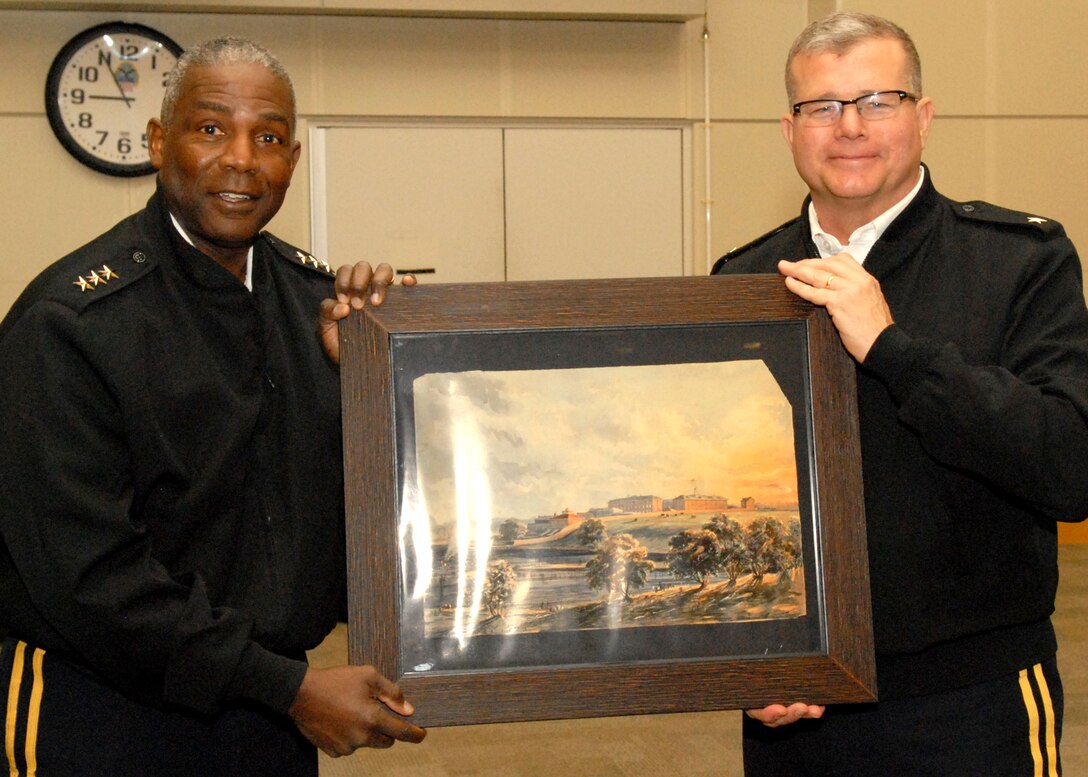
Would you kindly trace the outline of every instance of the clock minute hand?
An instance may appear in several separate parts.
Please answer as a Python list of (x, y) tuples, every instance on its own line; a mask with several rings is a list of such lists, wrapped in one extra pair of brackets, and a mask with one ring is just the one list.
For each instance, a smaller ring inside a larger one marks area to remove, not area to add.
[(119, 96), (105, 95), (87, 95), (87, 99), (110, 100), (122, 100), (129, 104), (134, 99), (123, 95)]
[(112, 67), (108, 67), (109, 71), (117, 88), (120, 98), (124, 100), (126, 104), (126, 107), (131, 107), (132, 98), (127, 96), (122, 88), (115, 72)]

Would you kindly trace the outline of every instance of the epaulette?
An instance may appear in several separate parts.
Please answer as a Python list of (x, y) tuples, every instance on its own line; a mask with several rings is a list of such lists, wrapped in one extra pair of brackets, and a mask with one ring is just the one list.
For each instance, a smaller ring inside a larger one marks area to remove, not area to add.
[(75, 259), (65, 262), (63, 271), (59, 268), (50, 286), (58, 279), (62, 282), (53, 287), (51, 297), (77, 310), (85, 309), (89, 305), (112, 294), (144, 277), (156, 267), (156, 262), (152, 254), (142, 246), (130, 247), (116, 252), (110, 257), (98, 257), (92, 263), (88, 254), (85, 266)]
[(1059, 222), (1032, 214), (1011, 210), (982, 201), (952, 202), (953, 210), (959, 217), (973, 221), (1011, 227), (1018, 227), (1033, 231), (1045, 237), (1050, 237), (1064, 234), (1064, 229)]
[(795, 217), (763, 235), (745, 244), (732, 248), (715, 262), (710, 273), (712, 275), (716, 274), (720, 269), (725, 264), (749, 250), (756, 248), (796, 223), (800, 217)]
[(271, 248), (282, 258), (295, 265), (300, 265), (312, 271), (317, 272), (326, 277), (335, 276), (335, 272), (326, 260), (316, 258), (310, 254), (299, 249), (287, 243), (267, 232), (263, 232), (262, 236)]

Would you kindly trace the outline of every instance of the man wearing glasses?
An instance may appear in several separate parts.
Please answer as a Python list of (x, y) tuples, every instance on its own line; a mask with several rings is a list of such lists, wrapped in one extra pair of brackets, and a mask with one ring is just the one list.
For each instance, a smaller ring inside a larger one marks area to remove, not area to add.
[(879, 17), (843, 12), (811, 24), (796, 41), (786, 63), (790, 111), (782, 120), (783, 133), (810, 193), (798, 219), (718, 260), (715, 273), (781, 272), (790, 291), (827, 310), (856, 366), (879, 694), (878, 704), (817, 707), (797, 698), (746, 714), (745, 764), (747, 776), (1058, 775), (1063, 703), (1051, 620), (1057, 583), (1056, 520), (1081, 521), (1088, 513), (1088, 329), (1079, 258), (1059, 223), (979, 202), (957, 203), (939, 194), (922, 159), (934, 106), (923, 94), (917, 50), (903, 29)]

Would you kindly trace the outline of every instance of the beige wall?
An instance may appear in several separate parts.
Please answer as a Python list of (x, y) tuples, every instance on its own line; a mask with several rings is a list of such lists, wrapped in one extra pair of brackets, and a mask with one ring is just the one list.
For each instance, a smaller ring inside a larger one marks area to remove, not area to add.
[[(703, 19), (689, 10), (704, 4), (674, 0), (689, 21), (615, 20), (617, 8), (668, 7), (667, 1), (592, 2), (451, 0), (442, 3), (411, 0), (415, 7), (459, 8), (479, 14), (481, 6), (552, 9), (544, 19), (387, 17), (362, 14), (324, 15), (323, 8), (352, 6), (349, 1), (319, 3), (305, 14), (248, 14), (257, 2), (216, 3), (237, 8), (237, 13), (53, 11), (48, 4), (0, 0), (0, 126), (4, 179), (0, 199), (5, 249), (0, 268), (0, 313), (41, 267), (96, 235), (141, 205), (153, 187), (152, 179), (111, 179), (91, 172), (72, 160), (51, 136), (42, 102), (45, 75), (56, 50), (81, 29), (120, 17), (157, 27), (184, 46), (219, 33), (239, 33), (262, 41), (283, 59), (297, 82), (302, 141), (313, 120), (374, 117), (557, 118), (567, 120), (684, 119), (694, 126), (693, 223), (695, 266), (699, 272), (722, 253), (796, 215), (802, 193), (776, 122), (786, 105), (781, 77), (783, 53), (809, 16), (839, 7), (883, 13), (913, 33), (922, 55), (926, 92), (934, 98), (938, 115), (926, 154), (938, 186), (952, 197), (985, 199), (1059, 219), (1088, 254), (1088, 156), (1083, 151), (1088, 134), (1088, 69), (1080, 52), (1088, 33), (1088, 3), (1078, 0), (1025, 3), (1020, 0), (876, 0), (854, 3), (825, 0), (707, 0), (710, 74), (711, 248), (706, 250), (703, 108)], [(309, 246), (309, 165), (304, 154), (286, 205), (271, 227), (288, 240)], [(555, 9), (607, 7), (612, 20), (560, 20)], [(140, 7), (181, 8), (162, 0)], [(260, 2), (264, 9), (298, 4)]]

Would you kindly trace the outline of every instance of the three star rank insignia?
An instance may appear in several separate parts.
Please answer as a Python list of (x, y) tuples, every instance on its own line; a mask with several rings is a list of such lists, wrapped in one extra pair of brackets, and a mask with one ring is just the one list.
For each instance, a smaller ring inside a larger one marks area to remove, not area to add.
[(92, 291), (100, 285), (106, 284), (111, 280), (121, 277), (111, 270), (107, 265), (103, 265), (100, 269), (93, 270), (86, 276), (80, 276), (72, 284), (80, 287), (81, 292)]
[(320, 260), (312, 256), (301, 251), (296, 251), (296, 255), (302, 264), (323, 269), (327, 272), (332, 273), (332, 269), (326, 260)]

